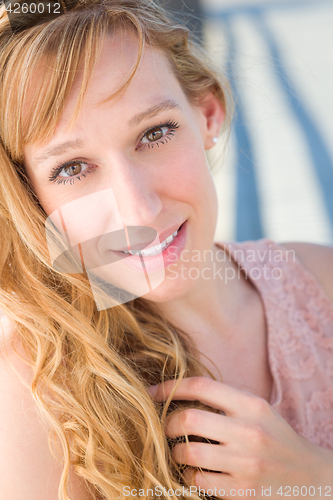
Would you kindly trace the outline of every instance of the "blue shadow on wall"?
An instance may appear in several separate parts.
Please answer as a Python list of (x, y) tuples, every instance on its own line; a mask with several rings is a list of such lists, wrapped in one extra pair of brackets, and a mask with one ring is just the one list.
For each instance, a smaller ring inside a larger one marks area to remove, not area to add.
[[(234, 75), (236, 47), (236, 41), (233, 30), (233, 19), (239, 14), (248, 16), (258, 31), (271, 56), (275, 76), (281, 88), (287, 95), (290, 106), (303, 138), (319, 184), (324, 205), (327, 213), (331, 229), (333, 233), (333, 161), (325, 141), (317, 127), (286, 69), (280, 52), (278, 43), (265, 21), (265, 12), (269, 10), (300, 8), (307, 5), (313, 5), (313, 1), (303, 0), (286, 2), (272, 2), (249, 6), (239, 6), (213, 11), (204, 10), (205, 18), (222, 21), (223, 29), (228, 41), (229, 52), (228, 57), (227, 75), (231, 83), (235, 99), (236, 108), (234, 124), (234, 131), (236, 146), (236, 224), (235, 237), (236, 241), (256, 240), (265, 237), (261, 214), (260, 199), (256, 171), (256, 160), (250, 132), (245, 119), (241, 98), (238, 91), (236, 80)], [(317, 0), (316, 5), (327, 3), (327, 0)]]

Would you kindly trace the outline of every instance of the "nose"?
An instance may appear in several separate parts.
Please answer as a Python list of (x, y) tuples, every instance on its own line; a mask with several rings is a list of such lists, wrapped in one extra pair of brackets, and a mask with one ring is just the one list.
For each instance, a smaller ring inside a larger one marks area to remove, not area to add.
[(117, 166), (113, 165), (111, 172), (112, 179), (111, 184), (119, 213), (124, 225), (129, 226), (148, 226), (152, 227), (156, 226), (156, 221), (162, 209), (162, 203), (158, 191), (158, 187), (154, 181), (154, 176), (148, 166), (145, 170), (144, 165), (135, 163), (127, 159), (118, 162)]

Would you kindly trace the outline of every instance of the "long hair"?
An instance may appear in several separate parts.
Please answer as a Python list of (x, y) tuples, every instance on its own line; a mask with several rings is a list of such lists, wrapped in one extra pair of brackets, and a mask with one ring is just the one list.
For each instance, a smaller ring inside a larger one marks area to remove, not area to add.
[[(184, 483), (180, 468), (172, 459), (170, 444), (163, 433), (163, 421), (173, 405), (154, 403), (147, 392), (147, 386), (165, 381), (210, 373), (198, 360), (198, 354), (186, 333), (176, 328), (158, 313), (153, 303), (140, 298), (107, 310), (97, 311), (87, 274), (67, 274), (54, 270), (50, 264), (45, 232), (46, 215), (25, 173), (22, 148), (37, 141), (48, 141), (54, 132), (78, 71), (83, 67), (83, 80), (72, 125), (78, 115), (104, 36), (121, 28), (132, 30), (139, 40), (138, 58), (131, 73), (118, 91), (108, 98), (105, 102), (126, 91), (139, 65), (144, 46), (148, 44), (163, 50), (189, 102), (195, 104), (212, 91), (223, 104), (229, 117), (228, 86), (198, 43), (190, 37), (186, 27), (175, 24), (161, 7), (149, 0), (82, 0), (71, 10), (48, 22), (30, 27), (13, 35), (4, 4), (0, 9), (0, 291), (0, 309), (16, 326), (16, 337), (23, 347), (33, 371), (33, 380), (30, 388), (38, 409), (52, 425), (51, 435), (61, 442), (63, 470), (59, 487), (59, 499), (68, 500), (66, 485), (71, 464), (97, 498), (107, 499), (124, 498), (123, 486), (146, 490), (158, 486), (174, 490)], [(36, 70), (42, 71), (38, 89), (31, 78)], [(25, 103), (29, 91), (31, 98), (29, 107)], [(191, 499), (200, 498), (193, 493)]]

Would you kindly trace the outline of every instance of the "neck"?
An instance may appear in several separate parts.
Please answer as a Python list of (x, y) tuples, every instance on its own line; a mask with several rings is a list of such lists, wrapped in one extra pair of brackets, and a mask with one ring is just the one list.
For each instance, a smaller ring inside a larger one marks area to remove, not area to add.
[(238, 265), (219, 247), (213, 242), (210, 262), (203, 262), (198, 279), (194, 281), (194, 285), (183, 294), (169, 301), (155, 303), (161, 314), (175, 326), (182, 329), (192, 337), (199, 352), (206, 352), (208, 345), (210, 352), (218, 344), (229, 341), (233, 331), (233, 327), (238, 320), (240, 310), (249, 292), (248, 285), (244, 287), (244, 278), (240, 277)]

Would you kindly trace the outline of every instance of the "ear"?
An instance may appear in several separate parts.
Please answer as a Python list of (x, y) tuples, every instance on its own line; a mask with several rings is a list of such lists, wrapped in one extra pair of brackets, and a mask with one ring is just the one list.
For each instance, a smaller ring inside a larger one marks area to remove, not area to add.
[(206, 150), (211, 148), (216, 144), (213, 142), (213, 138), (218, 136), (224, 120), (225, 118), (225, 110), (224, 106), (218, 98), (212, 91), (196, 106), (200, 116), (201, 126), (201, 130), (204, 147)]

